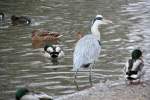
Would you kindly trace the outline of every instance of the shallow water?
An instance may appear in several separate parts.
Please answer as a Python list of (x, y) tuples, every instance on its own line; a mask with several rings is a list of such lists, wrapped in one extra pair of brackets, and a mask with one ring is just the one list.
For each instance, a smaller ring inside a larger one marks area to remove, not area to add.
[[(4, 23), (0, 23), (0, 91), (0, 100), (6, 100), (13, 99), (15, 91), (19, 87), (27, 86), (34, 90), (43, 91), (52, 96), (56, 97), (62, 95), (73, 93), (77, 91), (75, 86), (73, 82), (73, 78), (74, 72), (71, 71), (72, 67), (72, 56), (74, 47), (76, 40), (75, 33), (80, 31), (86, 33), (90, 31), (90, 22), (93, 17), (97, 14), (102, 14), (108, 19), (112, 20), (113, 24), (108, 25), (100, 27), (101, 34), (102, 50), (101, 55), (95, 66), (93, 70), (93, 79), (94, 83), (98, 83), (107, 80), (113, 81), (118, 80), (123, 78), (122, 73), (123, 65), (128, 57), (129, 59), (131, 51), (135, 48), (141, 48), (144, 52), (143, 56), (144, 56), (146, 74), (144, 78), (148, 78), (150, 71), (148, 67), (150, 64), (150, 53), (149, 55), (150, 47), (150, 37), (149, 33), (150, 13), (150, 2), (147, 0), (132, 0), (132, 2), (128, 0), (93, 0), (95, 1), (87, 0), (56, 0), (19, 0), (21, 1), (15, 0), (12, 1), (8, 0), (0, 0), (0, 11), (2, 11), (6, 14), (6, 18)], [(48, 29), (50, 31), (60, 32), (63, 36), (59, 44), (64, 49), (65, 55), (64, 59), (60, 60), (58, 65), (53, 65), (49, 59), (43, 57), (42, 52), (43, 49), (33, 49), (31, 42), (31, 31), (40, 28)], [(12, 26), (10, 20), (10, 16), (15, 14), (16, 15), (23, 15), (30, 16), (32, 20), (32, 24), (29, 26)], [(89, 88), (88, 76), (88, 72), (79, 72), (78, 82), (81, 89)]]

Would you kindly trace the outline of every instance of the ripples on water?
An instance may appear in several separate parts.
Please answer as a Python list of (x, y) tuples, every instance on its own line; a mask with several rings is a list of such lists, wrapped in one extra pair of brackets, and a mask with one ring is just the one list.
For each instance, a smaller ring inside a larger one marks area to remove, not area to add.
[[(130, 52), (135, 48), (139, 47), (143, 49), (144, 52), (145, 68), (149, 74), (150, 72), (148, 67), (150, 63), (148, 60), (150, 58), (150, 54), (148, 54), (150, 50), (150, 37), (149, 32), (150, 22), (149, 18), (150, 2), (145, 0), (141, 2), (137, 0), (134, 0), (134, 2), (130, 2), (126, 0), (110, 0), (100, 1), (80, 0), (72, 1), (64, 0), (58, 1), (52, 0), (28, 1), (30, 0), (11, 2), (6, 0), (4, 1), (0, 1), (1, 10), (6, 13), (6, 23), (1, 23), (0, 28), (0, 82), (0, 99), (4, 100), (14, 98), (14, 93), (16, 88), (20, 87), (27, 86), (33, 89), (43, 91), (52, 96), (56, 96), (73, 93), (77, 90), (73, 83), (73, 72), (71, 71), (72, 67), (72, 55), (74, 46), (76, 39), (74, 33), (79, 31), (84, 32), (88, 32), (90, 24), (90, 19), (100, 12), (105, 16), (113, 21), (114, 24), (112, 25), (103, 26), (101, 30), (102, 49), (101, 56), (97, 62), (93, 71), (93, 77), (94, 83), (102, 82), (103, 80), (107, 80), (114, 81), (122, 78), (122, 71), (123, 65), (126, 59), (130, 57)], [(42, 53), (42, 49), (33, 49), (31, 42), (31, 31), (34, 29), (38, 29), (40, 28), (44, 28), (50, 31), (56, 31), (61, 33), (64, 35), (60, 42), (60, 44), (64, 50), (66, 55), (64, 59), (60, 60), (59, 65), (53, 65), (49, 59), (43, 57)], [(29, 15), (32, 19), (32, 24), (29, 26), (12, 26), (9, 19), (12, 14), (25, 15)], [(78, 81), (82, 89), (89, 87), (88, 78), (87, 72), (80, 72)], [(145, 78), (149, 77), (147, 73)]]

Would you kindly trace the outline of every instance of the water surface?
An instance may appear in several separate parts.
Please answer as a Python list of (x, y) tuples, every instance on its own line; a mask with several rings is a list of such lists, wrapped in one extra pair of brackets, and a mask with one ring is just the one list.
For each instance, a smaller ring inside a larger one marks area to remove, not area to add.
[[(123, 78), (122, 69), (123, 71), (123, 65), (130, 56), (131, 51), (135, 48), (141, 48), (144, 52), (145, 69), (146, 69), (148, 74), (144, 76), (148, 79), (150, 71), (148, 67), (150, 64), (150, 53), (149, 55), (150, 47), (150, 37), (149, 33), (150, 21), (150, 2), (147, 0), (132, 0), (132, 2), (128, 0), (93, 0), (95, 1), (87, 0), (31, 0), (12, 0), (14, 1), (6, 0), (0, 0), (0, 11), (4, 12), (6, 15), (5, 23), (0, 23), (0, 91), (0, 100), (9, 100), (14, 98), (14, 94), (17, 88), (27, 86), (34, 90), (43, 91), (52, 96), (56, 97), (62, 95), (73, 93), (77, 91), (73, 81), (72, 63), (72, 59), (73, 51), (76, 40), (75, 32), (81, 32), (88, 33), (90, 30), (90, 23), (93, 17), (97, 14), (101, 14), (108, 19), (112, 20), (113, 24), (100, 27), (101, 35), (102, 51), (99, 59), (96, 63), (95, 67), (93, 70), (93, 79), (94, 83), (104, 82), (105, 80), (114, 81), (118, 80)], [(59, 44), (64, 50), (65, 54), (65, 58), (60, 60), (58, 65), (53, 65), (49, 59), (43, 57), (42, 53), (43, 49), (33, 49), (31, 42), (31, 34), (32, 30), (42, 28), (46, 29), (50, 31), (60, 32), (63, 36)], [(10, 20), (11, 15), (23, 15), (30, 16), (32, 20), (32, 24), (29, 26), (12, 26)], [(79, 75), (78, 82), (81, 88), (81, 90), (89, 87), (88, 78), (88, 72), (80, 72)]]

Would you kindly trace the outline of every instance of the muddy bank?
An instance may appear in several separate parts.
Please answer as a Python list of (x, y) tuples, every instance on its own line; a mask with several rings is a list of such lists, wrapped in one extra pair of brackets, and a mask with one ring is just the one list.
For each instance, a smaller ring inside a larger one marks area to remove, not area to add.
[(56, 99), (57, 100), (150, 100), (150, 80), (143, 83), (145, 84), (142, 85), (127, 85), (124, 83), (117, 84), (115, 83), (111, 83), (111, 85), (105, 84), (98, 84), (93, 87), (89, 89), (83, 90), (85, 91), (80, 91), (76, 93), (64, 96), (62, 96)]

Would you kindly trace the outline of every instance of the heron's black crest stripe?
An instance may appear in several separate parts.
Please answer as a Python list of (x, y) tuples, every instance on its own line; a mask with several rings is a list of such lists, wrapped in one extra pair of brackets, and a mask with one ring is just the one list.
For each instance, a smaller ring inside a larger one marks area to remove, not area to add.
[(104, 18), (100, 17), (96, 17), (95, 19), (94, 17), (93, 23), (97, 20), (102, 20)]

